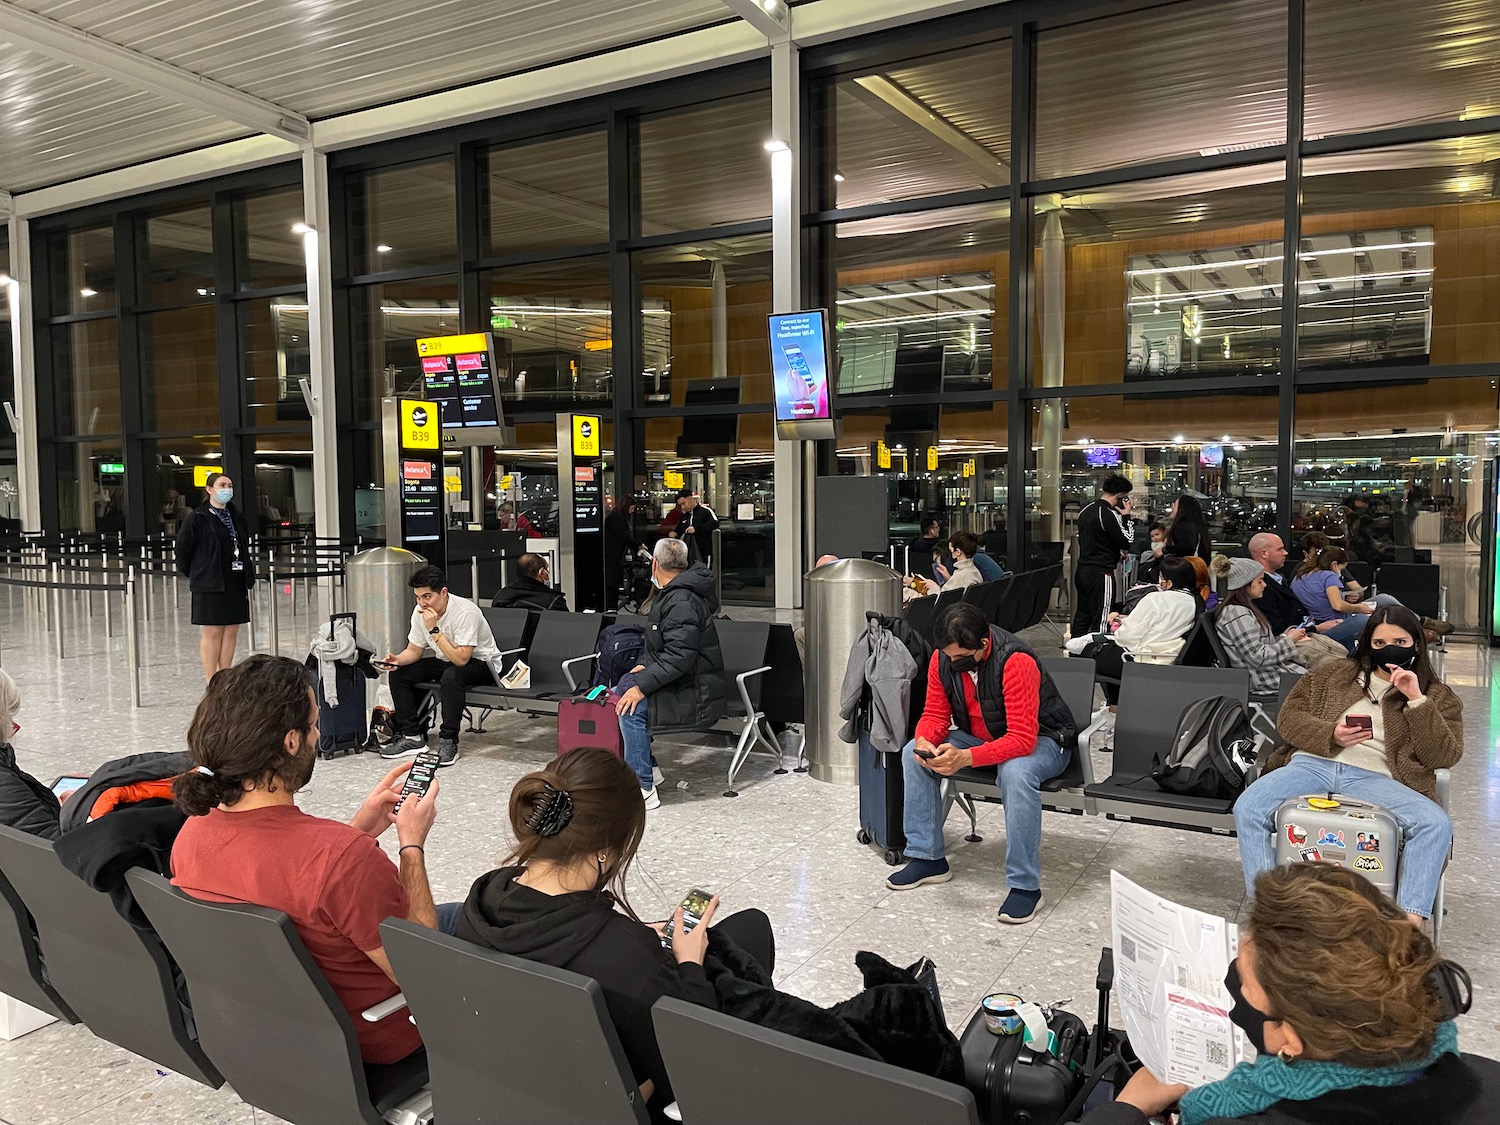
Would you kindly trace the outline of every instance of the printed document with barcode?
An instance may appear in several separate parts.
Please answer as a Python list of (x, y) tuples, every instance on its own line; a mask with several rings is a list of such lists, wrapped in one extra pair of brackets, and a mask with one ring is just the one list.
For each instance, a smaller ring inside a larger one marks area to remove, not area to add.
[(1223, 1078), (1246, 1050), (1242, 1036), (1227, 1019), (1231, 1002), (1223, 983), (1237, 941), (1234, 930), (1224, 919), (1173, 903), (1112, 872), (1112, 939), (1115, 951), (1116, 984), (1130, 1041), (1142, 1063), (1162, 1081), (1197, 1086)]

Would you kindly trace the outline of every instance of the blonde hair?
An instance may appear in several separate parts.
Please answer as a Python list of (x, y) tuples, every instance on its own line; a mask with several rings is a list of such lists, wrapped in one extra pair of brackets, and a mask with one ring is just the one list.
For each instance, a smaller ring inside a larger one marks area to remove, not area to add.
[(0, 668), (0, 743), (8, 743), (14, 728), (14, 716), (21, 708), (21, 694), (15, 682), (4, 670)]

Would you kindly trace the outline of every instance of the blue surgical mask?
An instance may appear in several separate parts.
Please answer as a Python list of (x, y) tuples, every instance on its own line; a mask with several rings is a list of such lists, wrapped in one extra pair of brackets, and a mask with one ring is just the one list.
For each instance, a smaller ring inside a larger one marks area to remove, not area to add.
[(215, 491), (215, 498), (221, 504), (227, 504), (232, 501), (235, 491), (231, 488), (220, 488)]
[(651, 585), (657, 589), (661, 589), (661, 584), (654, 571), (650, 578)]

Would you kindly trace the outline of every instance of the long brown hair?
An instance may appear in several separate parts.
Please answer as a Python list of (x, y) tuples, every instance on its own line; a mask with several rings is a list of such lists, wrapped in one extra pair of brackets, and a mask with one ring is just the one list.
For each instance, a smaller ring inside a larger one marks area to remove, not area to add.
[(1423, 1059), (1431, 1052), (1442, 1007), (1431, 974), (1441, 961), (1432, 943), (1398, 906), (1358, 873), (1326, 863), (1284, 865), (1261, 874), (1256, 880), (1249, 926), (1255, 949), (1254, 972), (1268, 998), (1271, 1013), (1297, 1030), (1317, 1057), (1359, 1067), (1391, 1066)]
[(219, 805), (232, 806), (244, 795), (246, 783), (275, 791), (279, 784), (294, 793), (308, 782), (317, 757), (313, 751), (290, 756), (284, 746), (287, 734), (294, 731), (305, 739), (312, 727), (313, 702), (310, 692), (310, 675), (305, 665), (286, 657), (258, 654), (214, 674), (188, 728), (186, 739), (192, 762), (212, 772), (202, 773), (195, 768), (173, 782), (173, 797), (179, 808), (189, 816), (204, 815)]
[(584, 748), (559, 756), (541, 770), (524, 775), (514, 786), (509, 802), (509, 819), (517, 844), (503, 863), (524, 866), (537, 859), (565, 867), (606, 852), (610, 861), (600, 867), (596, 891), (624, 909), (632, 919), (639, 920), (627, 901), (625, 880), (645, 830), (645, 809), (636, 774), (615, 755), (603, 749)]
[(1371, 615), (1350, 656), (1361, 670), (1364, 687), (1368, 689), (1374, 670), (1380, 666), (1379, 651), (1372, 644), (1374, 631), (1381, 625), (1393, 626), (1407, 633), (1412, 639), (1419, 658), (1412, 670), (1416, 674), (1421, 692), (1425, 694), (1435, 682), (1441, 682), (1430, 662), (1424, 627), (1417, 615), (1403, 605), (1378, 607)]
[(1253, 581), (1223, 595), (1214, 610), (1214, 621), (1218, 620), (1226, 609), (1232, 606), (1238, 606), (1247, 609), (1258, 623), (1263, 634), (1270, 635), (1271, 629), (1268, 619), (1255, 604), (1249, 593)]

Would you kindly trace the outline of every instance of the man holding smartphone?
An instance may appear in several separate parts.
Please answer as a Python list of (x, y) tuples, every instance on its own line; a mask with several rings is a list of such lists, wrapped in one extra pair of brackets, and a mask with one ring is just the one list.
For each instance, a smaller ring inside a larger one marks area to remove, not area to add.
[(1015, 636), (990, 624), (978, 606), (960, 604), (941, 613), (934, 627), (934, 654), (929, 667), (926, 706), (915, 736), (902, 753), (905, 784), (904, 825), (908, 863), (886, 880), (891, 889), (904, 890), (947, 881), (952, 877), (944, 852), (942, 780), (970, 766), (995, 766), (1006, 819), (1006, 878), (1009, 891), (996, 916), (1004, 924), (1031, 922), (1043, 904), (1040, 886), (1041, 784), (1062, 772), (1069, 759), (1063, 745), (1075, 734), (1073, 716), (1050, 677), (1027, 646)]
[(1113, 600), (1113, 575), (1121, 560), (1134, 546), (1135, 525), (1129, 514), (1132, 483), (1122, 475), (1112, 474), (1102, 482), (1100, 498), (1081, 509), (1077, 520), (1078, 554), (1075, 562), (1074, 581), (1075, 593), (1071, 637), (1077, 637), (1106, 630), (1105, 615)]

